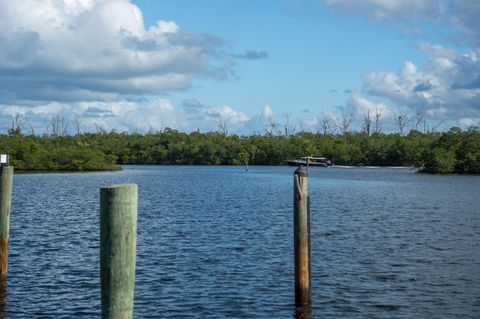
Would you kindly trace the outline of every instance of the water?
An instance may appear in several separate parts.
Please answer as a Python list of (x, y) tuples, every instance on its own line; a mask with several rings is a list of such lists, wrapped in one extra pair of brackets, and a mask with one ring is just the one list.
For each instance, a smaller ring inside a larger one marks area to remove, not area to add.
[[(293, 245), (292, 229), (293, 167), (251, 167), (247, 174), (242, 167), (169, 166), (131, 167), (121, 172), (109, 173), (15, 175), (11, 222), (10, 254), (6, 296), (0, 302), (0, 310), (6, 318), (95, 318), (100, 316), (99, 261), (99, 186), (112, 183), (134, 182), (139, 184), (139, 198), (135, 318), (294, 318)], [(477, 202), (480, 186), (480, 176), (436, 176), (417, 174), (408, 169), (312, 168), (310, 172), (312, 272), (312, 318), (478, 318), (480, 313), (480, 215)]]

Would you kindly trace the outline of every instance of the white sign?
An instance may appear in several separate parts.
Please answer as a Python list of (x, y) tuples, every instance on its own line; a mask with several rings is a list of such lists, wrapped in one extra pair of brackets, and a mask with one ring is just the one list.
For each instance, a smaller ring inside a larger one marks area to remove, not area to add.
[(0, 154), (0, 164), (8, 164), (8, 155), (6, 154)]

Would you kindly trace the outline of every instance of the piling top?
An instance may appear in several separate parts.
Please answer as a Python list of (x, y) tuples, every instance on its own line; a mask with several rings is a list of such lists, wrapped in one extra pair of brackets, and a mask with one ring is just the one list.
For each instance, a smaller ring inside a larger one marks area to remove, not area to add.
[(137, 187), (137, 184), (133, 183), (129, 183), (127, 184), (113, 184), (100, 186), (100, 189), (115, 189), (127, 187)]
[(294, 174), (295, 174), (301, 177), (308, 177), (308, 172), (306, 167), (302, 165), (301, 165), (295, 170)]
[(8, 173), (13, 173), (13, 166), (9, 165), (0, 165), (0, 172), (3, 172), (4, 171)]

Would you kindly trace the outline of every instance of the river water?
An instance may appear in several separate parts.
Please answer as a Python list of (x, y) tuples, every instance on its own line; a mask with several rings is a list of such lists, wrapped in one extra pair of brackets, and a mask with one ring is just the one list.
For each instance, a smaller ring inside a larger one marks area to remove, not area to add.
[[(9, 268), (6, 291), (1, 294), (0, 310), (5, 318), (96, 318), (100, 316), (99, 260), (99, 187), (106, 183), (139, 183), (139, 197), (135, 307), (135, 318), (295, 318), (293, 260), (293, 167), (251, 167), (247, 173), (242, 167), (208, 166), (127, 166), (120, 172), (15, 175), (11, 220)], [(312, 305), (311, 318), (480, 318), (480, 214), (478, 202), (480, 186), (480, 176), (437, 176), (417, 174), (411, 169), (390, 168), (310, 168), (309, 193), (311, 197)]]

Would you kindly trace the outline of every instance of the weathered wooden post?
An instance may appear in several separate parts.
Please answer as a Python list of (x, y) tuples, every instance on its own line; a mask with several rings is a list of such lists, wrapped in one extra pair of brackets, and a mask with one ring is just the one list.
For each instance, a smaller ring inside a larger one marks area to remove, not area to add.
[(100, 187), (100, 268), (101, 290), (102, 318), (117, 319), (133, 318), (133, 308), (135, 273), (138, 193), (138, 186), (134, 184), (120, 184)]
[(304, 166), (300, 166), (294, 173), (294, 245), (295, 267), (295, 303), (297, 307), (307, 306), (311, 304), (310, 273), (310, 224), (308, 192), (308, 171)]
[(3, 166), (2, 167), (0, 163), (0, 277), (6, 277), (8, 270), (8, 259), (9, 237), (10, 212), (11, 208), (12, 187), (13, 183), (13, 166)]

